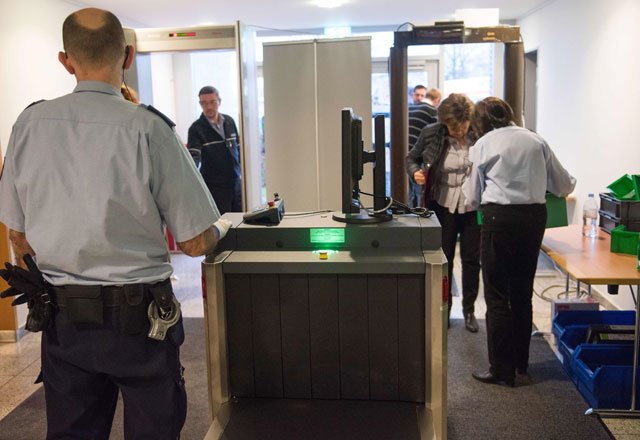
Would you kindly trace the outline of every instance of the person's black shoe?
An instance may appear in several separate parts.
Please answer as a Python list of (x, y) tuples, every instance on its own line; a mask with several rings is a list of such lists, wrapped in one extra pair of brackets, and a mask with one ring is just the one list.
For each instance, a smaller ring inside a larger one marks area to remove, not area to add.
[(468, 331), (473, 333), (477, 333), (479, 329), (477, 320), (476, 319), (473, 313), (469, 313), (464, 315), (465, 323), (465, 327)]
[(479, 381), (484, 383), (495, 384), (501, 384), (513, 387), (515, 386), (515, 377), (505, 378), (499, 376), (491, 372), (490, 370), (485, 370), (487, 371), (482, 371), (478, 372), (478, 371), (472, 373), (473, 378)]

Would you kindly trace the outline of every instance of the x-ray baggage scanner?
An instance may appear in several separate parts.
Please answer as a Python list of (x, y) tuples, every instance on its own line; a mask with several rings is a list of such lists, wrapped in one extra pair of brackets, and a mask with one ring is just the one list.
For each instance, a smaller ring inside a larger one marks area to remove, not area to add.
[(244, 224), (241, 213), (229, 213), (224, 216), (235, 223), (216, 254), (206, 258), (202, 265), (211, 417), (215, 419), (206, 439), (261, 438), (306, 438), (390, 438), (380, 429), (407, 430), (417, 439), (446, 439), (447, 285), (447, 261), (441, 250), (441, 230), (437, 219), (406, 215), (396, 216), (390, 221), (374, 224), (347, 224), (334, 220), (331, 212), (306, 215), (286, 215), (276, 227)]
[[(350, 439), (446, 439), (446, 387), (448, 291), (447, 261), (441, 249), (441, 226), (427, 209), (411, 209), (385, 196), (384, 117), (376, 117), (376, 152), (364, 152), (361, 134), (362, 120), (349, 109), (342, 109), (342, 212), (285, 213), (284, 200), (279, 197), (250, 213), (225, 213), (234, 225), (215, 250), (202, 264), (210, 406), (213, 422), (205, 439)], [(364, 208), (358, 183), (366, 162), (374, 162), (374, 208)], [(414, 213), (397, 215), (407, 209)]]

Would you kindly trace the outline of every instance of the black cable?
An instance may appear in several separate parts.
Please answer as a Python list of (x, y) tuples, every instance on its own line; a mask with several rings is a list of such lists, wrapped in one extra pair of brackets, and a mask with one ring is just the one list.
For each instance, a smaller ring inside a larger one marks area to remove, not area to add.
[(412, 208), (405, 204), (385, 195), (386, 196), (382, 196), (376, 195), (359, 190), (358, 191), (359, 194), (362, 194), (376, 198), (383, 198), (389, 202), (388, 205), (392, 212), (396, 214), (409, 213), (414, 214), (420, 217), (424, 218), (428, 218), (432, 216), (434, 212), (422, 207), (418, 208)]

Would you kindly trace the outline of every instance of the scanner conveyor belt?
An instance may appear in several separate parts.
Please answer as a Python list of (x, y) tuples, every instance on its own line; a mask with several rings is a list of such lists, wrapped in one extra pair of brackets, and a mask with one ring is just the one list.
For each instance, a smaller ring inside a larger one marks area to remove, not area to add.
[(402, 402), (353, 401), (273, 399), (241, 399), (229, 403), (231, 416), (220, 438), (222, 440), (258, 440), (267, 439), (290, 440), (317, 440), (338, 439), (361, 440), (383, 439), (388, 440), (420, 440), (416, 411), (417, 404)]

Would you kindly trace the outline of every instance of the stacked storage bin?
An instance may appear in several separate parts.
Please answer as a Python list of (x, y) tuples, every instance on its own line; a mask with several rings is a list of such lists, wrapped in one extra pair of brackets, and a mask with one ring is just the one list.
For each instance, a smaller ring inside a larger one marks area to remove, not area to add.
[(595, 344), (586, 342), (590, 324), (624, 325), (635, 325), (635, 311), (560, 311), (554, 319), (552, 329), (564, 369), (588, 403), (593, 408), (609, 408), (626, 409), (630, 408), (631, 381), (633, 362), (633, 343), (605, 343)]
[(611, 191), (610, 193), (600, 193), (600, 227), (604, 230), (608, 232), (619, 226), (624, 226), (626, 231), (636, 232), (640, 231), (640, 175), (625, 175), (608, 186)]
[(640, 175), (634, 175), (626, 174), (608, 186), (611, 192), (600, 194), (599, 226), (606, 232), (611, 233), (611, 252), (636, 255), (640, 233)]
[[(578, 389), (592, 408), (599, 409), (629, 409), (631, 405), (631, 397), (633, 362), (634, 346), (630, 344), (613, 346), (608, 344), (583, 344), (575, 348), (573, 366), (576, 376), (576, 382)], [(640, 388), (637, 382), (636, 387), (636, 395), (640, 395)]]

